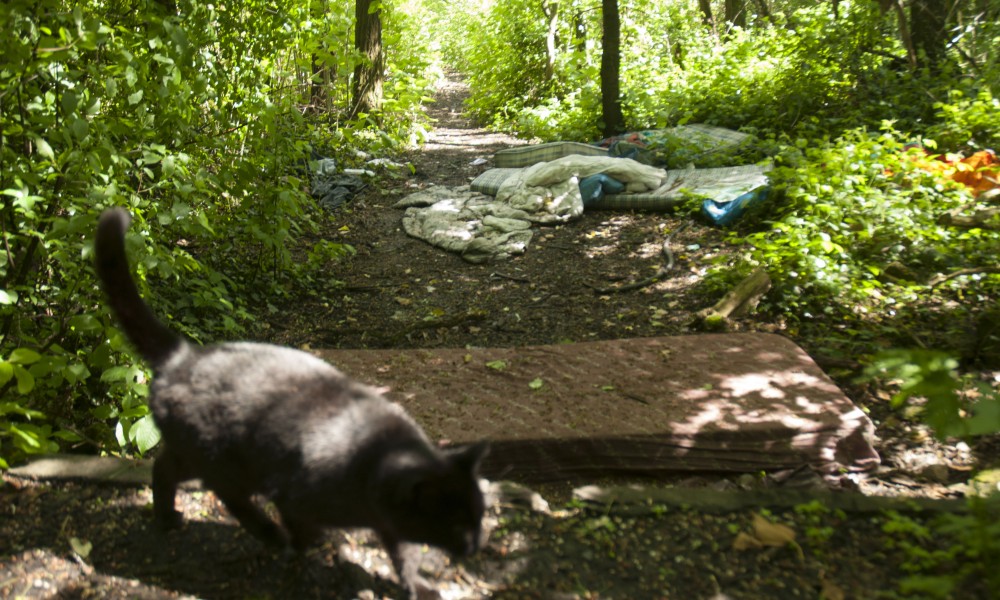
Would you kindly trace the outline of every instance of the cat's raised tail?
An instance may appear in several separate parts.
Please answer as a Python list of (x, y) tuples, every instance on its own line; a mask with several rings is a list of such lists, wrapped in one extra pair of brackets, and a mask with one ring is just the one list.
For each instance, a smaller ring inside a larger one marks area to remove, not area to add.
[(129, 340), (153, 369), (162, 364), (185, 344), (179, 335), (162, 324), (139, 294), (130, 270), (125, 248), (125, 233), (131, 220), (127, 212), (119, 208), (112, 208), (104, 211), (100, 217), (95, 240), (96, 270), (111, 306)]

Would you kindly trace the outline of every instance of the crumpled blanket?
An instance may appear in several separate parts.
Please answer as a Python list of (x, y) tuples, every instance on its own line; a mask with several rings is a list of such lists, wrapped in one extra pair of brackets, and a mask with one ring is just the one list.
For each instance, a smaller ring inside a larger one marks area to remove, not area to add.
[(408, 235), (425, 241), (440, 248), (460, 254), (465, 260), (476, 264), (505, 259), (524, 252), (533, 237), (531, 215), (498, 202), (493, 197), (470, 191), (468, 186), (453, 188), (442, 186), (433, 186), (423, 191), (407, 196), (394, 205), (398, 208), (406, 208), (402, 221), (403, 227)]
[(580, 216), (584, 209), (583, 197), (579, 185), (580, 180), (593, 175), (604, 174), (623, 184), (627, 193), (636, 193), (656, 189), (666, 174), (665, 170), (641, 164), (631, 159), (592, 156), (570, 155), (548, 162), (538, 163), (521, 171), (503, 182), (496, 194), (497, 200), (536, 216), (536, 223), (562, 223)]
[(533, 236), (532, 225), (562, 223), (581, 216), (584, 202), (579, 188), (579, 179), (602, 172), (626, 185), (626, 189), (643, 191), (657, 188), (665, 172), (629, 159), (581, 156), (567, 156), (562, 158), (530, 167), (504, 182), (495, 198), (470, 190), (468, 185), (455, 188), (435, 186), (408, 196), (394, 204), (398, 208), (406, 208), (403, 218), (403, 227), (407, 234), (447, 250), (459, 253), (463, 259), (476, 264), (504, 259), (524, 253)]

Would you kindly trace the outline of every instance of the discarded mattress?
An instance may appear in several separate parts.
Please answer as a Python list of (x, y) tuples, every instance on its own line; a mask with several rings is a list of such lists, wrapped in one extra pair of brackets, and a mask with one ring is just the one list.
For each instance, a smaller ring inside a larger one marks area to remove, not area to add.
[[(661, 163), (670, 153), (680, 153), (684, 156), (671, 156), (669, 162), (673, 164), (686, 164), (718, 152), (727, 152), (751, 139), (752, 135), (725, 128), (704, 124), (689, 124), (665, 129), (639, 131), (603, 140), (596, 144), (561, 141), (504, 149), (494, 155), (494, 167), (501, 169), (526, 167), (572, 155), (593, 156), (609, 156), (633, 158), (645, 164)], [(630, 146), (628, 150), (618, 147), (624, 144)]]
[[(757, 473), (809, 467), (826, 474), (875, 468), (881, 460), (872, 445), (874, 426), (800, 347), (775, 334), (747, 333), (628, 339), (512, 348), (465, 348), (406, 350), (323, 350), (321, 356), (364, 382), (390, 387), (389, 398), (402, 404), (432, 438), (458, 444), (490, 439), (492, 450), (483, 465), (483, 476), (526, 482), (592, 482), (602, 478), (652, 476), (705, 472)], [(506, 366), (502, 372), (483, 366), (501, 360)], [(544, 383), (540, 389), (528, 391), (535, 381)]]
[(608, 148), (577, 142), (558, 141), (527, 146), (519, 146), (498, 151), (494, 156), (493, 162), (496, 168), (513, 168), (517, 169), (532, 166), (539, 163), (552, 161), (567, 156), (574, 155), (608, 157)]
[[(494, 168), (483, 173), (472, 182), (471, 190), (488, 195), (496, 195), (511, 177), (517, 177), (522, 169), (572, 156), (628, 158), (646, 165), (688, 165), (721, 152), (730, 152), (753, 137), (749, 134), (707, 124), (689, 124), (665, 129), (637, 131), (606, 139), (594, 145), (571, 142), (553, 142), (501, 150), (494, 155)], [(746, 165), (734, 167), (668, 170), (660, 184), (643, 190), (630, 189), (618, 190), (609, 173), (595, 179), (580, 175), (586, 209), (638, 210), (669, 211), (691, 196), (704, 197), (703, 214), (713, 222), (722, 225), (734, 222), (751, 206), (766, 199), (767, 177), (763, 174), (770, 169), (770, 165)]]
[[(659, 185), (646, 191), (628, 191), (618, 194), (611, 194), (586, 205), (587, 209), (628, 210), (670, 210), (693, 195), (710, 199), (720, 206), (733, 201), (746, 194), (768, 186), (766, 173), (770, 170), (771, 164), (701, 169), (683, 169), (666, 171)], [(470, 190), (488, 195), (496, 195), (508, 179), (518, 176), (521, 169), (506, 168), (502, 169), (488, 169), (471, 183)]]

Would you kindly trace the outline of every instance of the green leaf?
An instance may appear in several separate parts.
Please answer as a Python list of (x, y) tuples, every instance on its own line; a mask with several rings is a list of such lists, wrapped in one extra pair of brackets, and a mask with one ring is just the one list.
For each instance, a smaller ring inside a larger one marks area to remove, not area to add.
[(129, 430), (129, 438), (136, 446), (140, 454), (144, 454), (159, 443), (161, 435), (152, 418), (152, 415), (147, 415), (133, 423)]
[(14, 365), (14, 375), (17, 381), (17, 389), (19, 394), (29, 394), (35, 387), (35, 380), (29, 371), (18, 365)]
[(124, 419), (134, 419), (138, 417), (143, 417), (149, 415), (149, 410), (147, 406), (143, 404), (139, 404), (130, 408), (123, 410), (119, 418)]
[(93, 547), (91, 542), (74, 537), (70, 537), (70, 545), (74, 552), (82, 559), (88, 558)]
[(141, 89), (133, 93), (128, 96), (128, 101), (130, 105), (134, 105), (138, 103), (142, 100), (143, 96), (143, 91)]
[(544, 386), (544, 382), (541, 378), (537, 378), (528, 383), (528, 387), (533, 390), (539, 390)]
[(34, 418), (42, 419), (46, 418), (44, 414), (38, 411), (24, 407), (17, 403), (13, 402), (6, 402), (4, 403), (0, 403), (0, 416), (10, 414), (14, 414), (22, 416), (30, 420)]
[(489, 368), (497, 371), (501, 371), (505, 370), (508, 366), (507, 362), (502, 360), (489, 361), (484, 365)]
[(19, 364), (31, 364), (38, 361), (41, 357), (37, 352), (26, 348), (18, 348), (13, 351), (8, 359), (8, 362)]
[(79, 118), (74, 120), (71, 126), (71, 129), (77, 141), (81, 141), (85, 139), (89, 132), (89, 122), (85, 119)]
[(50, 160), (54, 160), (54, 152), (52, 148), (47, 141), (40, 137), (35, 139), (35, 143), (37, 151), (39, 155)]
[(212, 234), (216, 236), (216, 233), (209, 223), (207, 215), (203, 212), (196, 213), (196, 217), (199, 223), (204, 228)]
[(103, 331), (104, 327), (102, 323), (92, 314), (81, 314), (70, 318), (69, 323), (70, 327), (75, 330), (84, 333), (93, 333)]
[(103, 382), (109, 382), (122, 381), (126, 378), (129, 368), (124, 366), (116, 366), (105, 370), (101, 375), (100, 380)]
[(14, 371), (14, 367), (11, 363), (4, 361), (0, 361), (0, 386), (4, 385), (12, 379)]
[(106, 404), (92, 408), (90, 412), (93, 417), (97, 419), (104, 420), (118, 417), (118, 409), (114, 405)]
[(42, 445), (37, 433), (27, 428), (22, 428), (12, 423), (7, 424), (8, 431), (20, 440), (19, 446), (28, 451), (40, 449)]
[(6, 290), (0, 289), (0, 305), (7, 305), (16, 303), (19, 295), (13, 290), (8, 291)]

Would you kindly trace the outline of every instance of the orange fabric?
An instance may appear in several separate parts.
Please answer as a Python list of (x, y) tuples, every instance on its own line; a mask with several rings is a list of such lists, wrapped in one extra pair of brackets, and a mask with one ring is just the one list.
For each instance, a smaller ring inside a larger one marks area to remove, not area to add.
[(968, 157), (964, 158), (956, 154), (948, 154), (941, 156), (912, 156), (911, 160), (921, 169), (953, 180), (969, 188), (972, 193), (976, 195), (995, 188), (1000, 187), (1000, 161), (992, 151), (984, 150), (975, 153)]

